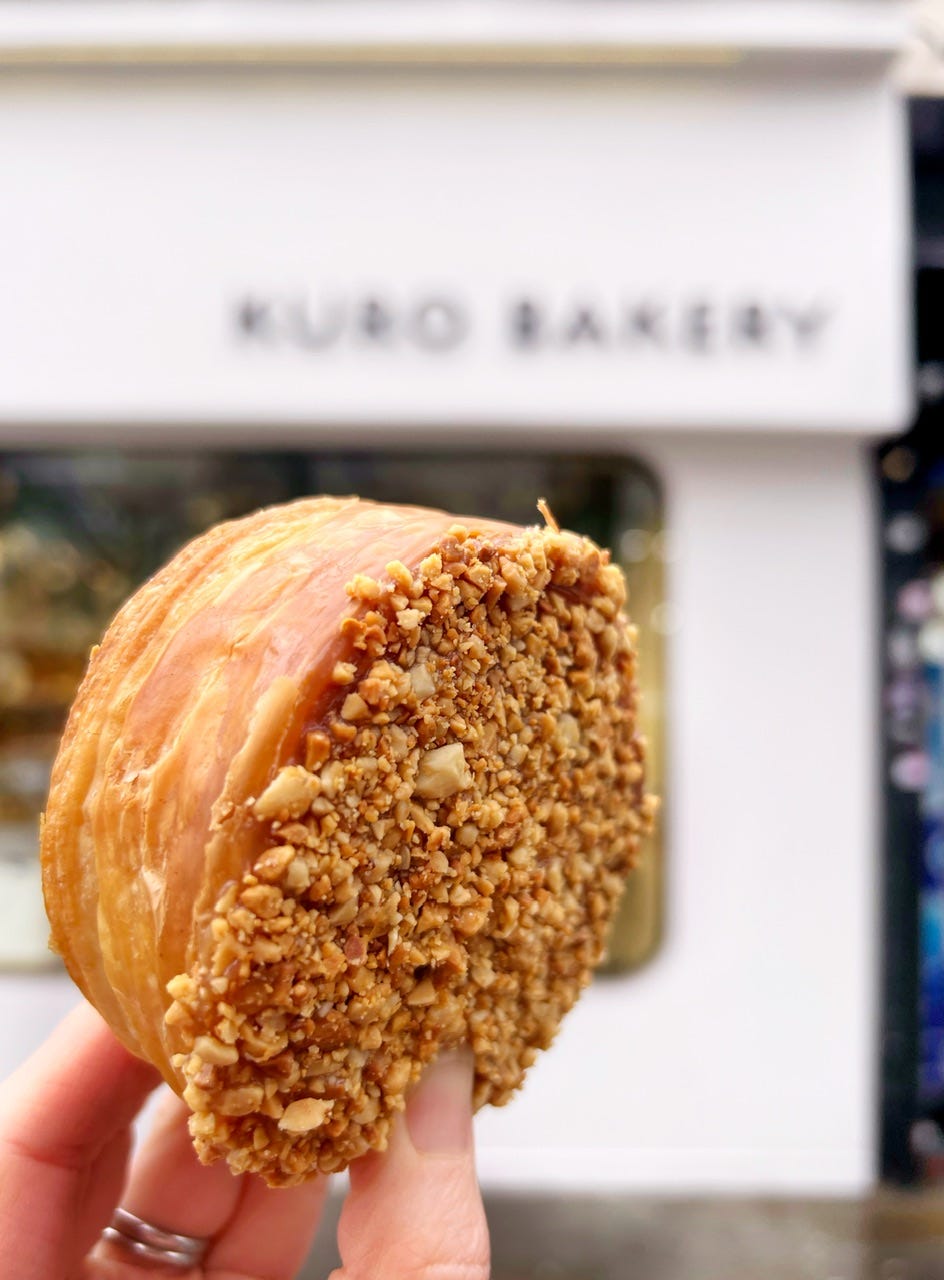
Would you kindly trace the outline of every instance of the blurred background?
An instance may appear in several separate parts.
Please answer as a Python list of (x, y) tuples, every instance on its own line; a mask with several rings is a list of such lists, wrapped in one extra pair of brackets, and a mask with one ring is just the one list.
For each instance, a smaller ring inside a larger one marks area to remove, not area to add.
[[(606, 965), (513, 1105), (478, 1117), (479, 1163), (495, 1234), (497, 1279), (647, 1277), (944, 1277), (944, 4), (880, 0), (257, 0), (0, 1), (0, 1073), (14, 1068), (76, 999), (46, 943), (35, 838), (58, 736), (89, 650), (124, 597), (186, 540), (218, 520), (306, 493), (353, 493), (529, 522), (544, 495), (562, 523), (608, 544), (626, 571), (640, 643), (652, 782), (665, 798), (662, 821), (629, 885)], [(330, 1266), (326, 1238), (310, 1275)]]

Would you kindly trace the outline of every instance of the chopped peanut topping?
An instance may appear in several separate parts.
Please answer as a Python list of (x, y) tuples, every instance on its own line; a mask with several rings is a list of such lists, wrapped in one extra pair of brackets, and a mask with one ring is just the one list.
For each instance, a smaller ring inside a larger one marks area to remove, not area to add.
[(196, 1038), (194, 1042), (193, 1052), (201, 1057), (205, 1063), (216, 1065), (232, 1065), (238, 1061), (239, 1054), (236, 1048), (230, 1045), (225, 1045), (211, 1036), (204, 1035)]
[(462, 745), (454, 743), (432, 749), (424, 754), (420, 760), (414, 793), (428, 799), (443, 799), (471, 786), (472, 776), (466, 763)]
[(476, 1058), (475, 1104), (506, 1102), (540, 1049), (547, 1046), (602, 955), (607, 928), (655, 807), (643, 791), (643, 745), (637, 734), (633, 634), (622, 614), (623, 578), (592, 543), (552, 528), (520, 531), (498, 545), (457, 524), (415, 568), (391, 561), (383, 583), (359, 574), (347, 586), (355, 611), (339, 623), (338, 659), (292, 761), (248, 808), (259, 829), (258, 855), (240, 878), (222, 886), (190, 972), (171, 979), (167, 1020), (196, 1149), (203, 1160), (225, 1157), (234, 1172), (257, 1172), (274, 1186), (342, 1169), (367, 1150), (385, 1148), (393, 1119), (426, 1063), (442, 1051), (467, 1041)]
[(318, 731), (306, 734), (305, 759), (305, 769), (312, 771), (329, 758), (331, 751), (331, 741), (326, 733)]
[(413, 692), (418, 699), (423, 699), (435, 693), (436, 686), (433, 680), (428, 666), (424, 663), (419, 663), (410, 668), (409, 677)]
[(346, 697), (342, 706), (341, 715), (345, 720), (354, 721), (365, 718), (368, 714), (368, 706), (363, 697), (358, 693), (351, 693)]
[(260, 820), (278, 819), (282, 821), (303, 816), (320, 789), (319, 781), (300, 765), (283, 768), (253, 805), (253, 815)]
[(333, 1101), (321, 1100), (312, 1097), (295, 1100), (287, 1106), (278, 1122), (279, 1128), (292, 1133), (308, 1132), (324, 1124), (334, 1105)]

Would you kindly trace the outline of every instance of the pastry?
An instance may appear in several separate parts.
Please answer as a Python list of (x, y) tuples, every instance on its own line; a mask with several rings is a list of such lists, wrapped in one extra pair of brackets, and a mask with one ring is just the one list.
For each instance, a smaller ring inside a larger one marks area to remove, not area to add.
[(351, 499), (317, 498), (275, 507), (217, 526), (191, 543), (126, 603), (91, 656), (55, 763), (40, 844), (52, 943), (81, 989), (132, 1052), (153, 1062), (192, 1109), (190, 1127), (198, 1154), (283, 1185), (342, 1168), (366, 1150), (385, 1147), (391, 1122), (424, 1065), (442, 1049), (468, 1041), (476, 1058), (475, 1104), (506, 1102), (589, 978), (653, 807), (643, 788), (643, 744), (637, 735), (634, 633), (623, 614), (623, 576), (595, 544), (553, 526), (527, 528)]

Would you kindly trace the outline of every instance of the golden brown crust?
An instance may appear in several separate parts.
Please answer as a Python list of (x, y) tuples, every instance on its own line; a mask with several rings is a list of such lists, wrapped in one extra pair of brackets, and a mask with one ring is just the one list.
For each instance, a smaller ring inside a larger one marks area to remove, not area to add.
[(132, 1050), (152, 1060), (193, 1106), (197, 1150), (280, 1184), (343, 1165), (369, 1146), (381, 1146), (409, 1083), (439, 1048), (469, 1037), (477, 1055), (477, 1101), (504, 1101), (588, 978), (651, 807), (643, 794), (631, 631), (620, 614), (622, 578), (592, 544), (573, 535), (481, 522), (464, 529), (442, 512), (316, 498), (219, 526), (189, 546), (126, 605), (93, 656), (57, 759), (42, 837), (44, 884), (54, 941), (76, 981)]
[(160, 1021), (167, 1003), (165, 983), (183, 967), (199, 890), (207, 881), (207, 844), (220, 864), (243, 865), (247, 832), (227, 814), (230, 794), (276, 763), (278, 746), (288, 753), (286, 707), (301, 702), (301, 684), (310, 679), (317, 697), (317, 645), (331, 645), (337, 617), (350, 606), (343, 584), (364, 559), (378, 571), (413, 537), (423, 546), (451, 522), (446, 514), (319, 497), (217, 526), (189, 545), (125, 604), (94, 654), (70, 715), (52, 777), (41, 845), (45, 892), (54, 945), (77, 983), (128, 1046), (153, 1061), (171, 1083), (176, 1083)]

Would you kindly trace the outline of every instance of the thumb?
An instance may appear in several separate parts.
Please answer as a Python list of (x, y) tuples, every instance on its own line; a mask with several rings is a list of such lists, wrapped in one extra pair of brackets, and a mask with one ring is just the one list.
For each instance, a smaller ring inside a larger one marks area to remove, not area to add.
[(470, 1280), (488, 1280), (490, 1263), (487, 1224), (475, 1174), (472, 1129), (472, 1056), (466, 1052), (445, 1055), (427, 1070), (407, 1107), (406, 1122), (396, 1122), (386, 1154), (368, 1156), (351, 1166), (351, 1189), (340, 1219), (338, 1238), (343, 1266), (330, 1280)]

